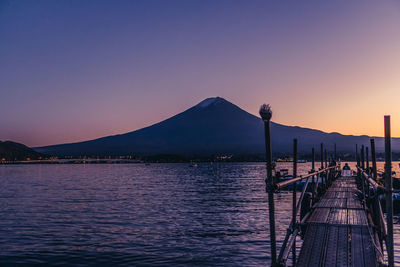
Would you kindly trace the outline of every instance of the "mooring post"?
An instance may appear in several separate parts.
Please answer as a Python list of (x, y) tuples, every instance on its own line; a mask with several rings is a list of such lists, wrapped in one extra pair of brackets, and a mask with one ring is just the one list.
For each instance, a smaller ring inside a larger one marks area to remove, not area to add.
[(334, 145), (334, 160), (337, 161), (337, 153), (336, 142)]
[[(321, 143), (321, 152), (320, 157), (321, 161), (321, 165), (320, 169), (322, 170), (324, 168), (324, 164), (323, 161), (324, 163), (323, 154), (324, 150), (323, 149), (323, 143)], [(324, 178), (323, 179), (323, 174), (322, 172), (320, 176), (322, 184), (323, 185), (325, 185)]]
[(356, 144), (356, 158), (357, 166), (360, 167), (360, 161), (358, 151), (358, 144)]
[(362, 145), (361, 150), (361, 166), (364, 171), (365, 169), (365, 158), (364, 145)]
[[(382, 229), (382, 227), (386, 227), (381, 224), (380, 215), (380, 208), (381, 210), (379, 195), (374, 198), (373, 209), (373, 217), (374, 223), (377, 227), (377, 229)], [(376, 157), (375, 148), (375, 144), (374, 139), (371, 138), (370, 141), (371, 150), (372, 170), (373, 179), (376, 181), (377, 179)], [(382, 231), (377, 231), (380, 246), (383, 250), (382, 234)]]
[(393, 232), (393, 210), (392, 187), (392, 174), (391, 163), (392, 159), (391, 144), (391, 135), (390, 116), (384, 116), (385, 138), (385, 181), (386, 195), (385, 193), (387, 216), (387, 242), (388, 262), (390, 267), (394, 266), (394, 255)]
[[(315, 189), (316, 187), (315, 182), (315, 178), (313, 174), (312, 179), (312, 198), (314, 203), (315, 199)], [(315, 172), (315, 150), (316, 149), (312, 148), (312, 166), (311, 173)]]
[[(325, 168), (329, 167), (328, 166), (328, 162), (327, 151), (325, 148), (324, 152)], [(328, 171), (326, 171), (325, 174), (327, 186), (328, 186), (329, 182)]]
[[(370, 172), (369, 167), (369, 149), (366, 145), (365, 149), (366, 151), (365, 150), (366, 166), (366, 172), (369, 177)], [(370, 193), (369, 190), (369, 185), (367, 181), (368, 180), (363, 179), (365, 186), (367, 198), (369, 198)]]
[(373, 178), (375, 181), (377, 178), (377, 170), (376, 161), (375, 144), (374, 139), (370, 139), (371, 149), (372, 166)]
[(272, 152), (271, 143), (270, 126), (270, 122), (272, 115), (272, 111), (270, 105), (263, 104), (260, 108), (259, 112), (261, 117), (264, 122), (265, 135), (266, 157), (266, 165), (267, 171), (266, 188), (268, 193), (269, 213), (270, 234), (271, 248), (271, 257), (272, 265), (276, 265), (276, 244), (275, 227), (274, 204), (274, 179), (272, 175), (272, 168), (273, 170), (272, 161)]
[[(296, 216), (297, 196), (297, 187), (296, 183), (297, 182), (293, 183), (292, 202), (292, 220), (294, 226), (296, 222)], [(293, 178), (297, 177), (297, 139), (294, 139), (293, 146)], [(292, 248), (293, 262), (293, 266), (295, 266), (296, 262), (296, 239), (294, 239)]]
[(323, 143), (320, 144), (321, 150), (320, 158), (321, 160), (321, 169), (323, 169)]
[[(360, 153), (361, 161), (361, 172), (359, 174), (360, 184), (361, 182), (363, 195), (364, 203), (365, 203), (366, 192), (365, 191), (365, 182), (363, 178), (363, 172), (365, 169), (365, 155), (364, 144), (363, 146), (362, 144)], [(364, 206), (366, 205), (364, 204), (363, 204)]]
[(370, 174), (369, 167), (369, 149), (368, 147), (364, 148), (366, 149), (366, 171), (368, 175)]

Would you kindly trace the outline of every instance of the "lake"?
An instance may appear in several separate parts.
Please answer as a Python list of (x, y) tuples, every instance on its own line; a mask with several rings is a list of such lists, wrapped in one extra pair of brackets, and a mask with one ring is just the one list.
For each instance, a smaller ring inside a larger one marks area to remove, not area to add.
[[(210, 266), (256, 266), (267, 265), (270, 261), (267, 198), (265, 190), (265, 163), (199, 163), (197, 168), (192, 168), (187, 164), (119, 164), (35, 165), (0, 165), (0, 265), (67, 265), (84, 266), (104, 265), (169, 266), (173, 265)], [(291, 217), (291, 193), (283, 192), (276, 195), (278, 247), (281, 243)], [(395, 248), (396, 262), (400, 264), (400, 217), (395, 215)], [(311, 168), (309, 163), (299, 164), (299, 174), (305, 173)], [(278, 163), (277, 169), (284, 168), (291, 169), (291, 163)], [(394, 163), (395, 171), (399, 163)]]

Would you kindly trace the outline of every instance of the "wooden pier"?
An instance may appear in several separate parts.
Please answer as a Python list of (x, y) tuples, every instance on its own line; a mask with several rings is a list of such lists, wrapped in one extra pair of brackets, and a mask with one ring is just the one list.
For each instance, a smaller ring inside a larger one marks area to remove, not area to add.
[[(308, 175), (297, 175), (297, 139), (293, 143), (293, 175), (291, 179), (279, 182), (278, 176), (274, 174), (274, 166), (272, 162), (272, 155), (270, 129), (270, 121), (272, 114), (270, 106), (264, 104), (260, 109), (260, 114), (264, 122), (265, 130), (266, 158), (267, 168), (266, 189), (268, 195), (271, 254), (271, 266), (286, 266), (290, 255), (292, 266), (340, 266), (347, 267), (394, 266), (393, 218), (391, 154), (390, 116), (385, 116), (385, 172), (381, 174), (383, 178), (379, 180), (376, 167), (375, 146), (374, 139), (370, 139), (372, 167), (369, 166), (369, 148), (362, 145), (359, 153), (357, 144), (356, 149), (357, 170), (351, 171), (348, 166), (344, 171), (336, 155), (336, 144), (334, 154), (328, 161), (328, 153), (321, 142), (320, 147), (320, 168), (316, 171), (315, 162), (315, 152), (312, 148), (312, 167)], [(293, 195), (291, 221), (287, 228), (286, 234), (278, 255), (276, 245), (275, 212), (274, 194), (287, 187), (292, 184)], [(386, 204), (386, 220), (384, 216), (380, 199), (385, 194)], [(300, 250), (300, 255), (296, 255), (297, 247), (296, 240), (300, 236), (303, 240)], [(301, 192), (299, 198), (297, 189), (301, 184)], [(385, 262), (385, 252), (388, 258)]]
[(377, 266), (382, 260), (375, 246), (375, 241), (372, 236), (368, 221), (367, 214), (357, 194), (356, 177), (341, 177), (332, 182), (331, 186), (314, 206), (312, 211), (305, 224), (307, 229), (305, 233), (303, 243), (299, 257), (297, 261), (297, 266)]

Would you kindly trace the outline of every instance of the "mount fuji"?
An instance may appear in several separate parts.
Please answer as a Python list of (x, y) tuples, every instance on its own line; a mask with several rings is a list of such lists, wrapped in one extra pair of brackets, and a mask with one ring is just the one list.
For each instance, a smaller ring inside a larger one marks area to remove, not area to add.
[[(179, 114), (151, 126), (130, 132), (82, 142), (56, 145), (35, 148), (36, 151), (56, 156), (99, 156), (171, 154), (194, 155), (237, 154), (264, 154), (264, 132), (263, 123), (260, 118), (249, 113), (230, 102), (220, 97), (207, 98), (207, 99)], [(299, 151), (309, 153), (314, 146), (319, 152), (319, 144), (324, 143), (328, 151), (332, 151), (335, 143), (339, 152), (355, 152), (355, 144), (369, 145), (370, 136), (362, 136), (342, 135), (338, 133), (327, 133), (317, 130), (293, 126), (286, 126), (271, 121), (271, 136), (273, 152), (290, 153), (292, 149), (293, 139), (297, 137), (299, 145)], [(375, 138), (377, 151), (383, 151), (383, 138)], [(400, 144), (398, 138), (393, 138), (393, 150), (399, 150)]]

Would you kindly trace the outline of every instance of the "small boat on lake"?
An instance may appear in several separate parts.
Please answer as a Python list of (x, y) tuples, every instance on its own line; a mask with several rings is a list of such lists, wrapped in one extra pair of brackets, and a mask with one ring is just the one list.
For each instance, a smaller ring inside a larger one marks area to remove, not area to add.
[(198, 167), (197, 163), (196, 163), (192, 161), (189, 166), (189, 167), (193, 167), (194, 168)]

